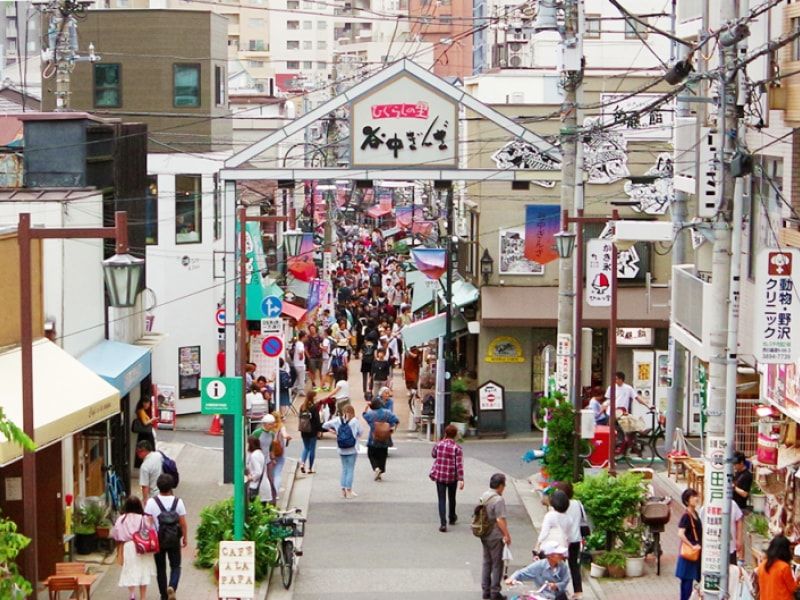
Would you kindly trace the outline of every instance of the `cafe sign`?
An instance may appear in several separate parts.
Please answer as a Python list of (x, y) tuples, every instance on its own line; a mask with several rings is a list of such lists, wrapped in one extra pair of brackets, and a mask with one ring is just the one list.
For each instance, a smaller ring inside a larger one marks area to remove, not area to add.
[(353, 167), (401, 166), (444, 168), (457, 166), (458, 126), (458, 107), (456, 102), (416, 79), (402, 75), (352, 103), (351, 155)]
[(509, 336), (501, 336), (493, 339), (489, 344), (485, 358), (485, 362), (492, 363), (520, 363), (525, 361), (521, 345), (517, 339)]

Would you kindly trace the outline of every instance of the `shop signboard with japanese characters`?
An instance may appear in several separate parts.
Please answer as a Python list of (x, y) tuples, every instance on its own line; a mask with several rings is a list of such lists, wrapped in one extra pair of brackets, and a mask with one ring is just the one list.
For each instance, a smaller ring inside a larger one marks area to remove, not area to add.
[(586, 272), (586, 301), (588, 305), (600, 307), (610, 306), (613, 281), (612, 272), (612, 241), (600, 239), (592, 239), (587, 243)]
[(499, 410), (503, 410), (504, 406), (504, 387), (493, 381), (487, 381), (478, 389), (479, 403), (479, 407), (481, 411)]
[(796, 362), (800, 357), (800, 332), (793, 334), (793, 327), (800, 317), (800, 301), (794, 284), (793, 275), (796, 269), (800, 270), (800, 250), (792, 249), (764, 249), (759, 254), (756, 281), (756, 306), (754, 323), (756, 344), (756, 358), (760, 364), (786, 364)]
[(629, 140), (671, 140), (673, 133), (673, 109), (671, 105), (664, 103), (657, 103), (663, 96), (656, 94), (601, 94), (602, 115), (601, 124), (620, 132)]
[(434, 168), (457, 167), (458, 129), (458, 107), (456, 102), (423, 83), (408, 76), (400, 76), (352, 103), (352, 145), (351, 154), (353, 167), (397, 166), (430, 167)]
[(705, 468), (703, 498), (704, 510), (704, 521), (702, 525), (702, 558), (701, 569), (704, 592), (711, 592), (719, 591), (721, 569), (727, 568), (728, 559), (721, 556), (722, 528), (722, 514), (724, 503), (726, 481), (725, 470), (725, 441), (723, 436), (709, 436), (707, 442), (707, 455)]

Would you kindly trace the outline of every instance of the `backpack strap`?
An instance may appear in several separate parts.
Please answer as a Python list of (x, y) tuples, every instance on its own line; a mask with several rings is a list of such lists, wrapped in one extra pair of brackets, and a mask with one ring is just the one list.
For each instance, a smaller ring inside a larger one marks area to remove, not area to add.
[(178, 501), (179, 503), (179, 499), (178, 497), (174, 497), (173, 503), (171, 508), (170, 511), (175, 512), (177, 507)]
[(158, 496), (154, 497), (154, 500), (162, 512), (166, 512), (166, 510), (163, 504)]

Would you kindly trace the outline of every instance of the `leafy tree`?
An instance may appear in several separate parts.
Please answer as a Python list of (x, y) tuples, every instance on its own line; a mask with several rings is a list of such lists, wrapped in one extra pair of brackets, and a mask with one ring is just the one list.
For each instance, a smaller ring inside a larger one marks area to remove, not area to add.
[(573, 482), (573, 464), (575, 432), (575, 412), (570, 402), (566, 401), (561, 393), (556, 392), (553, 396), (540, 400), (540, 409), (544, 411), (549, 410), (550, 418), (547, 424), (548, 443), (542, 460), (551, 481)]
[[(0, 598), (7, 598), (11, 600), (21, 600), (33, 594), (33, 586), (20, 574), (16, 560), (17, 556), (30, 543), (30, 539), (18, 533), (16, 523), (0, 514)], [(18, 444), (26, 450), (31, 451), (35, 450), (35, 444), (18, 426), (8, 419), (0, 406), (0, 433), (7, 441)]]

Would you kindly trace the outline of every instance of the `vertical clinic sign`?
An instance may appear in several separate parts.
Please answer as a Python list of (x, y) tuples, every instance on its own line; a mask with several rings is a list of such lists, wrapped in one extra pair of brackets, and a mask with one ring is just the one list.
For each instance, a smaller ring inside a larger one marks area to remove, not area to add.
[(458, 108), (456, 102), (430, 87), (411, 77), (404, 75), (390, 81), (375, 91), (352, 103), (351, 163), (353, 167), (374, 166), (424, 166), (436, 168), (458, 166)]
[(796, 362), (800, 356), (800, 334), (793, 335), (794, 324), (800, 316), (800, 302), (793, 278), (794, 269), (800, 269), (800, 250), (792, 249), (779, 250), (765, 249), (759, 253), (756, 283), (757, 300), (755, 321), (756, 357), (761, 364), (786, 364)]
[(726, 480), (725, 473), (725, 442), (723, 436), (708, 436), (708, 451), (705, 468), (704, 487), (704, 511), (702, 557), (701, 569), (703, 590), (707, 592), (715, 592), (719, 590), (721, 569), (728, 569), (728, 559), (721, 556), (722, 526), (722, 512), (724, 504)]

